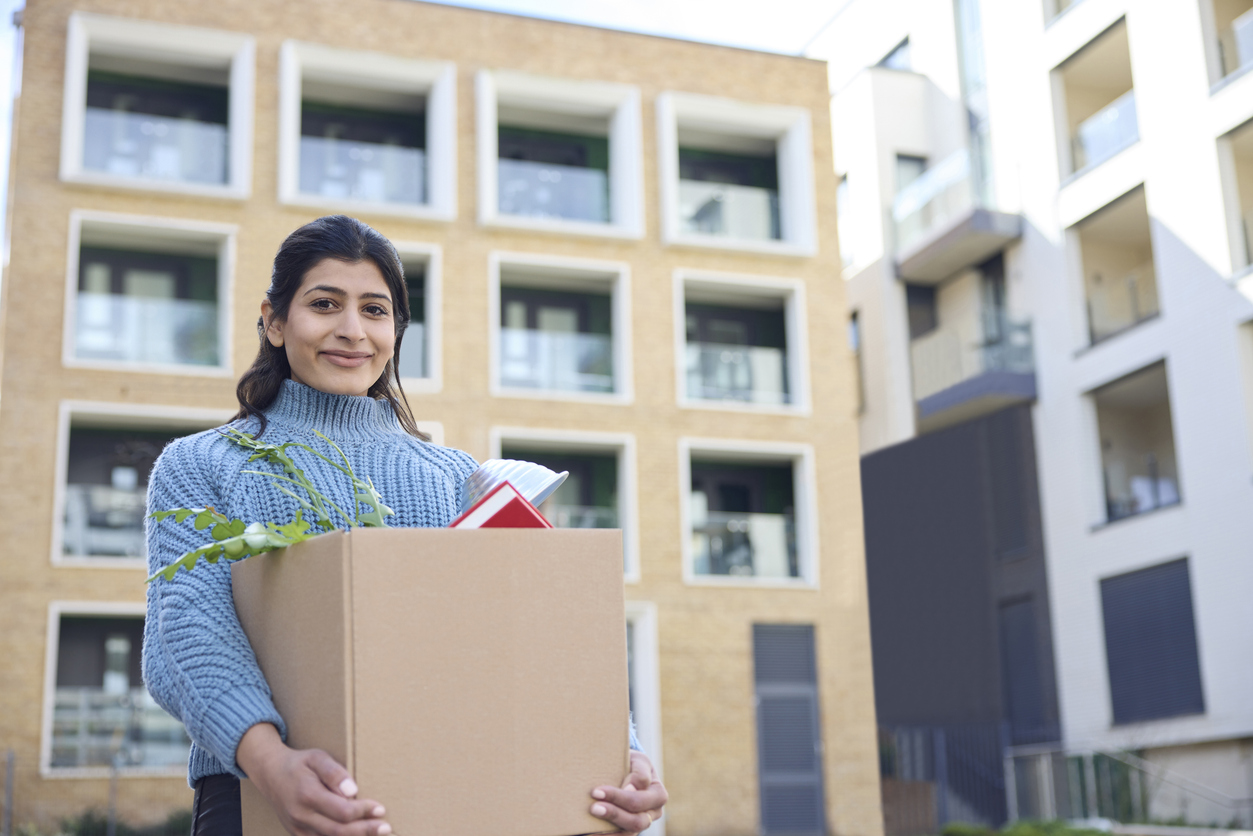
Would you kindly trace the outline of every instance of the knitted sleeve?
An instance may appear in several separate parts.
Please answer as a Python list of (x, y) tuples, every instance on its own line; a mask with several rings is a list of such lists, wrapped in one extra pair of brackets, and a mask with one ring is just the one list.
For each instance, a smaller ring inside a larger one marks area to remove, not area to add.
[[(142, 661), (144, 680), (155, 701), (184, 724), (192, 740), (227, 771), (245, 778), (234, 757), (243, 734), (255, 723), (273, 723), (285, 738), (286, 730), (234, 609), (229, 563), (222, 561), (216, 564), (201, 563), (193, 572), (179, 571), (172, 580), (157, 579), (149, 585)], [(211, 431), (171, 442), (156, 462), (149, 481), (148, 507), (151, 511), (212, 506), (224, 511), (219, 479), (225, 468), (239, 468), (224, 455), (228, 446)], [(155, 574), (190, 550), (204, 544), (208, 538), (189, 523), (176, 524), (171, 518), (158, 523), (149, 519), (146, 530), (150, 574)]]

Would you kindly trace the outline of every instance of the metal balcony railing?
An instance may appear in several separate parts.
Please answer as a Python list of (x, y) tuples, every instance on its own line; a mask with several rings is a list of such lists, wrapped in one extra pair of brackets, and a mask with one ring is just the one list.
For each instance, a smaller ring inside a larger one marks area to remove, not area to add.
[(315, 136), (300, 136), (300, 189), (302, 193), (332, 198), (408, 204), (426, 203), (426, 154), (423, 149)]
[(85, 111), (83, 165), (85, 169), (126, 177), (205, 184), (225, 184), (228, 176), (228, 129), (226, 125), (102, 108), (88, 107)]
[(1098, 274), (1091, 277), (1086, 285), (1089, 332), (1090, 342), (1096, 343), (1129, 329), (1159, 314), (1159, 307), (1154, 264), (1150, 261), (1116, 279), (1107, 279)]
[(687, 394), (689, 398), (707, 400), (726, 400), (750, 403), (779, 405), (791, 403), (787, 380), (785, 349), (709, 343), (688, 343), (686, 347), (686, 368)]
[(1174, 471), (1173, 454), (1150, 452), (1122, 455), (1107, 454), (1103, 470), (1106, 497), (1107, 519), (1113, 521), (1149, 511), (1178, 504), (1181, 500), (1177, 480), (1163, 471)]
[(778, 190), (713, 182), (681, 179), (679, 183), (679, 213), (683, 232), (754, 240), (775, 240), (781, 238)]
[(105, 485), (67, 484), (65, 494), (65, 516), (63, 532), (63, 553), (68, 556), (106, 556), (145, 557), (144, 518), (146, 514), (146, 498), (144, 489), (124, 490)]
[(615, 528), (619, 527), (617, 510), (613, 507), (569, 505), (557, 505), (546, 503), (541, 509), (548, 520), (555, 528)]
[(501, 382), (503, 386), (557, 391), (588, 392), (610, 392), (614, 391), (612, 337), (600, 334), (553, 332), (528, 329), (501, 328)]
[(142, 363), (213, 365), (218, 362), (218, 308), (216, 302), (79, 291), (77, 298), (76, 356), (81, 359), (102, 360)]
[(159, 707), (144, 688), (133, 688), (120, 693), (111, 693), (101, 688), (58, 688), (55, 693), (51, 749), (51, 767), (129, 766), (134, 767), (170, 767), (186, 764), (190, 741), (182, 724)]
[(765, 578), (794, 578), (799, 576), (797, 561), (794, 519), (791, 514), (735, 513), (707, 512), (692, 520), (692, 548), (695, 574), (700, 575), (722, 575)]
[(892, 214), (895, 230), (895, 246), (898, 253), (906, 251), (937, 229), (979, 205), (980, 191), (973, 175), (969, 150), (963, 148), (926, 169), (918, 178), (898, 192), (893, 202)]
[(1076, 172), (1098, 165), (1139, 140), (1135, 93), (1132, 89), (1081, 123), (1072, 138), (1072, 150), (1073, 168)]
[(503, 215), (556, 218), (601, 223), (610, 222), (608, 172), (600, 169), (500, 158), (498, 162), (498, 211)]
[(1220, 55), (1224, 77), (1237, 72), (1253, 64), (1253, 8), (1238, 16), (1227, 26), (1220, 31), (1218, 38)]
[(957, 328), (939, 328), (913, 341), (911, 347), (914, 399), (919, 401), (986, 372), (1002, 371), (1028, 374), (1034, 371), (1033, 344), (1030, 324), (1010, 322), (1003, 317), (990, 316), (984, 317), (982, 342), (965, 339)]

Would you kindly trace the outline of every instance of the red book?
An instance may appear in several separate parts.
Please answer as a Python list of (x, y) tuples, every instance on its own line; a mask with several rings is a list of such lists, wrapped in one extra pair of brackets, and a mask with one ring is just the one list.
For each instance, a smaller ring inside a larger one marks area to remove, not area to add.
[(449, 524), (449, 528), (551, 528), (553, 527), (509, 482), (503, 482)]

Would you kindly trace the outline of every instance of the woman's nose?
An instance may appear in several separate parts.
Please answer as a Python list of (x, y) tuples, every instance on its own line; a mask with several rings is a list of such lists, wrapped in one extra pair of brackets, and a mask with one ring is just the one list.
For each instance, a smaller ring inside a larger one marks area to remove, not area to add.
[(335, 336), (354, 341), (358, 341), (364, 338), (365, 332), (360, 313), (353, 310), (348, 310), (338, 319)]

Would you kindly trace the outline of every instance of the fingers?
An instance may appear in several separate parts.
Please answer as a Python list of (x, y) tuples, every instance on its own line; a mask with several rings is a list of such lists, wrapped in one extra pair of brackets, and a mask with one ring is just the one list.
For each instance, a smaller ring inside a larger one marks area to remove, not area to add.
[(655, 812), (654, 819), (660, 816), (660, 811), (668, 800), (668, 794), (661, 782), (654, 782), (645, 789), (640, 790), (628, 788), (601, 787), (593, 791), (593, 797), (630, 813)]
[(346, 769), (336, 761), (327, 753), (321, 750), (309, 750), (306, 762), (326, 787), (348, 798), (355, 797), (359, 789)]
[[(308, 750), (306, 754), (306, 763), (317, 779), (302, 786), (299, 795), (301, 806), (307, 810), (310, 818), (320, 820), (318, 825), (311, 825), (315, 832), (333, 836), (388, 836), (391, 832), (391, 826), (382, 819), (387, 810), (373, 799), (357, 799), (358, 787), (346, 770), (323, 750)], [(320, 828), (322, 820), (334, 826), (331, 831)]]
[(305, 836), (389, 836), (391, 829), (390, 825), (378, 819), (360, 820), (347, 823), (338, 822), (319, 815), (314, 814), (306, 817), (304, 821), (297, 822), (299, 831)]
[(593, 815), (610, 823), (619, 829), (631, 833), (640, 833), (651, 825), (653, 818), (649, 812), (631, 812), (606, 801), (601, 801), (592, 805), (590, 811)]

